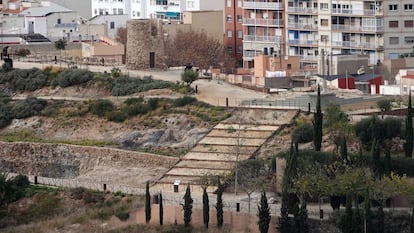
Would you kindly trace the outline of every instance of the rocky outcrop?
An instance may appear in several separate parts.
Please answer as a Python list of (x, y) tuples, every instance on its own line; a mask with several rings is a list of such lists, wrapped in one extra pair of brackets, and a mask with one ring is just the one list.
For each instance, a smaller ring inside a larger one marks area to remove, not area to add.
[(123, 165), (130, 167), (135, 165), (138, 167), (163, 167), (167, 169), (172, 167), (179, 160), (176, 158), (162, 156), (146, 153), (122, 150), (111, 148), (93, 147), (89, 147), (61, 144), (28, 143), (26, 142), (0, 142), (0, 170), (2, 171), (56, 178), (74, 178), (91, 171), (96, 167), (101, 166), (113, 166), (122, 167)]

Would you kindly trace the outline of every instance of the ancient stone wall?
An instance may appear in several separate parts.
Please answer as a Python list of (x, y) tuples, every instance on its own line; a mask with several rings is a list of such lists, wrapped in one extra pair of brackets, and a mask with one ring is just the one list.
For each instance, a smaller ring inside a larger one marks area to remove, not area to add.
[(61, 144), (32, 143), (20, 142), (0, 142), (0, 171), (19, 173), (23, 174), (57, 178), (74, 178), (93, 169), (97, 166), (102, 165), (117, 165), (119, 166), (126, 165), (130, 166), (136, 164), (140, 166), (154, 166), (171, 167), (178, 162), (178, 158), (162, 156), (140, 152), (121, 150), (111, 148), (93, 147), (89, 147)]
[[(136, 19), (127, 21), (127, 44), (126, 65), (128, 69), (138, 70), (145, 70), (153, 68), (158, 69), (167, 69), (164, 60), (164, 38), (162, 26), (162, 23), (158, 21), (146, 19)], [(150, 67), (150, 54), (153, 53), (154, 57), (154, 67)]]

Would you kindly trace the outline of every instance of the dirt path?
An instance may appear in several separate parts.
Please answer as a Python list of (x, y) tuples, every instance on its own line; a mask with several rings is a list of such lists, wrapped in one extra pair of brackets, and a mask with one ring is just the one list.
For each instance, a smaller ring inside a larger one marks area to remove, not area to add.
[[(222, 81), (216, 80), (210, 80), (200, 79), (192, 84), (193, 86), (197, 85), (198, 93), (196, 96), (199, 100), (206, 102), (213, 105), (226, 106), (226, 98), (228, 98), (229, 106), (238, 106), (242, 100), (255, 99), (263, 99), (276, 98), (277, 96), (251, 90), (232, 85)], [(147, 71), (127, 70), (123, 67), (121, 67), (122, 72), (129, 74), (131, 76), (140, 76), (151, 75), (156, 79), (174, 82), (182, 80), (180, 75), (183, 70), (154, 71)], [(41, 69), (47, 66), (58, 66), (60, 65), (22, 62), (17, 61), (13, 63), (15, 68), (28, 69), (35, 67)], [(94, 66), (88, 66), (88, 69), (94, 72), (109, 72), (114, 67)], [(62, 67), (66, 67), (63, 64)]]

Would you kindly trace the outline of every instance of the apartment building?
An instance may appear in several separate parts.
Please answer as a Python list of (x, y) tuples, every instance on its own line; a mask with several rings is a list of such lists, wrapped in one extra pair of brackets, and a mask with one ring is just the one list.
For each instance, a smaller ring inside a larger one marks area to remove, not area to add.
[[(368, 54), (370, 66), (380, 63), (385, 59), (395, 59), (406, 53), (412, 53), (414, 44), (414, 2), (410, 0), (242, 0), (241, 7), (243, 11), (241, 20), (243, 29), (243, 66), (248, 68), (253, 66), (253, 58), (259, 54), (265, 53), (278, 55), (301, 56), (301, 68), (305, 71), (314, 72), (321, 61), (321, 54), (323, 50), (328, 60), (330, 55), (341, 54)], [(231, 42), (228, 35), (233, 35), (229, 32), (230, 24), (226, 23), (226, 44), (233, 46), (236, 42)], [(228, 21), (230, 15), (234, 18), (233, 7), (226, 6), (226, 12), (225, 16)], [(228, 3), (232, 2), (234, 7), (234, 0), (224, 0)]]
[(225, 26), (224, 43), (227, 47), (227, 51), (237, 60), (237, 67), (243, 67), (243, 10), (242, 6), (243, 0), (225, 0), (225, 4), (224, 16)]
[(285, 53), (284, 43), (286, 35), (285, 26), (284, 21), (285, 23), (284, 5), (282, 0), (243, 0), (242, 5), (243, 13), (242, 17), (243, 33), (243, 67), (250, 68), (254, 66), (254, 57), (260, 54), (266, 54), (284, 55)]

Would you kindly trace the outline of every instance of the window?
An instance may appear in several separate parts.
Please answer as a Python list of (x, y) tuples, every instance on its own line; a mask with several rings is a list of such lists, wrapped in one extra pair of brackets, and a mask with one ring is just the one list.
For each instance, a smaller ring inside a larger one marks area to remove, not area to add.
[(389, 37), (389, 44), (392, 45), (398, 45), (399, 43), (399, 37)]
[(328, 19), (321, 19), (321, 26), (329, 26)]
[(414, 21), (412, 20), (405, 20), (404, 23), (404, 27), (409, 28), (413, 28), (414, 26)]
[(389, 4), (388, 6), (388, 10), (391, 11), (398, 11), (398, 4)]
[(233, 50), (233, 49), (232, 45), (227, 45), (227, 50), (228, 52), (232, 52)]
[(242, 6), (242, 0), (238, 0), (238, 8), (241, 8)]
[(320, 3), (320, 9), (323, 10), (328, 10), (328, 3)]
[(414, 36), (409, 36), (404, 38), (405, 44), (414, 44)]
[(237, 33), (237, 38), (243, 38), (243, 31), (242, 30), (238, 30)]
[(412, 11), (413, 9), (413, 4), (404, 4), (404, 10), (407, 11)]
[(237, 51), (238, 53), (242, 53), (243, 51), (243, 46), (242, 45), (238, 45), (237, 47)]
[(389, 21), (389, 27), (392, 28), (398, 28), (399, 24), (398, 26), (398, 21)]
[(323, 42), (327, 42), (329, 38), (328, 35), (321, 35), (321, 41)]
[(113, 14), (116, 15), (117, 13), (117, 9), (115, 8), (111, 9), (113, 10)]
[(227, 7), (231, 7), (231, 0), (227, 0)]
[(166, 0), (156, 0), (156, 5), (161, 5), (165, 6), (168, 5), (168, 1)]
[(113, 22), (110, 22), (110, 29), (115, 29), (115, 22), (111, 21)]
[(233, 36), (232, 30), (227, 30), (227, 37), (232, 38), (230, 37), (234, 37)]
[(227, 18), (227, 22), (231, 22), (232, 20), (232, 15), (230, 14), (228, 14), (226, 18)]
[(57, 20), (57, 24), (61, 24), (61, 19), (59, 17)]
[(287, 64), (287, 68), (289, 71), (292, 67), (292, 64)]
[(121, 15), (123, 14), (123, 9), (121, 8), (118, 9), (118, 14)]
[(242, 15), (237, 15), (237, 22), (242, 22)]

